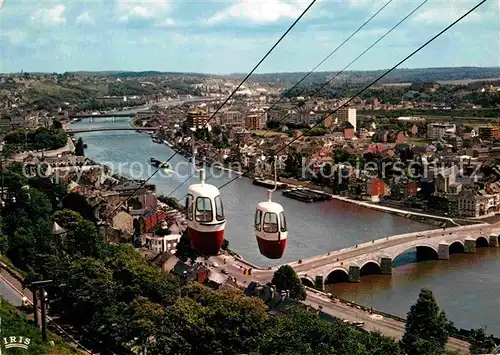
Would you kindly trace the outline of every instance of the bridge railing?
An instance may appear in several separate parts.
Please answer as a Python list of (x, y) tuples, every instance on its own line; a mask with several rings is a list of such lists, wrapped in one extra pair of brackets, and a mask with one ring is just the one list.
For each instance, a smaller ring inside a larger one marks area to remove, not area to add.
[(484, 229), (486, 234), (491, 233), (491, 229), (488, 228), (489, 224), (483, 223), (484, 224), (453, 227), (443, 229), (439, 228), (423, 231), (413, 232), (404, 234), (389, 236), (362, 243), (355, 246), (348, 247), (337, 250), (318, 256), (308, 258), (300, 261), (296, 261), (288, 263), (291, 266), (296, 266), (305, 263), (331, 258), (339, 254), (357, 249), (384, 242), (388, 240), (394, 240), (403, 239), (411, 237), (415, 237), (421, 235), (432, 234), (437, 233), (441, 231), (446, 234), (447, 233), (452, 233), (461, 231), (465, 231), (471, 229)]

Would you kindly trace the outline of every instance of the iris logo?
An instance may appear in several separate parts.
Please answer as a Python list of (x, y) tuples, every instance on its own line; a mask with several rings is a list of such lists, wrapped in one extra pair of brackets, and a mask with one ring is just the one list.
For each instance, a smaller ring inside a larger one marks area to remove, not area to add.
[(28, 338), (20, 336), (10, 336), (8, 337), (4, 337), (3, 340), (3, 344), (5, 348), (5, 349), (16, 348), (28, 349), (29, 346), (31, 341), (30, 338)]

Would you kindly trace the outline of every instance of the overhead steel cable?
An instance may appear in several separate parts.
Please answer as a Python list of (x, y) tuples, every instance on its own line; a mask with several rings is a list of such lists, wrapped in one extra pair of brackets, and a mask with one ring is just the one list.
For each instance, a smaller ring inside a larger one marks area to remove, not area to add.
[[(373, 43), (343, 68), (323, 84), (309, 96), (309, 99), (315, 97), (327, 86), (335, 79), (340, 75), (370, 50), (404, 22), (424, 5), (430, 0), (425, 0), (421, 3), (403, 18)], [(174, 192), (188, 180), (186, 180), (173, 190), (168, 196), (171, 196), (173, 192)], [(293, 112), (288, 112), (283, 118), (283, 120), (290, 116)], [(210, 174), (205, 180), (208, 181), (214, 174)], [(255, 139), (250, 145), (254, 144), (258, 139)], [(320, 123), (326, 119), (324, 118)], [(313, 128), (317, 126), (316, 124)]]
[[(411, 53), (391, 68), (386, 71), (381, 75), (350, 98), (350, 99), (327, 115), (319, 122), (310, 128), (307, 132), (313, 129), (325, 121), (329, 117), (331, 116), (343, 107), (347, 105), (357, 97), (367, 90), (376, 83), (393, 71), (399, 66), (405, 62), (424, 48), (442, 35), (462, 20), (473, 12), (488, 0), (483, 0), (480, 2), (456, 20)], [(282, 147), (275, 151), (272, 155), (275, 156), (282, 151), (288, 147), (294, 142), (302, 137), (305, 133), (302, 133)], [(242, 176), (248, 173), (251, 169), (250, 167), (245, 173), (240, 176), (236, 177), (218, 187), (219, 190), (223, 188)], [(252, 168), (255, 169), (255, 164)]]
[[(291, 92), (297, 87), (318, 68), (328, 60), (334, 54), (342, 47), (353, 37), (359, 32), (368, 24), (394, 0), (390, 0), (386, 3), (377, 11), (360, 26), (349, 36), (312, 69), (308, 72), (295, 84), (291, 88), (286, 90), (284, 94), (260, 115), (258, 118), (260, 118), (267, 114), (267, 113), (279, 103)], [(196, 174), (193, 173), (173, 190), (169, 193), (168, 197), (170, 196), (188, 181)], [(214, 162), (216, 154), (210, 159), (210, 163)], [(206, 180), (210, 179), (214, 175), (212, 174), (206, 178)], [(252, 145), (258, 140), (254, 140), (251, 144)]]
[[(288, 28), (268, 51), (264, 56), (247, 75), (210, 117), (203, 125), (201, 129), (205, 128), (208, 124), (227, 103), (255, 71), (262, 63), (274, 50), (278, 45), (288, 34), (309, 10), (318, 0), (312, 0), (310, 4), (307, 7), (300, 15)], [(145, 180), (140, 184), (138, 188), (134, 190), (131, 194), (106, 216), (106, 219), (114, 215), (120, 208), (120, 207), (136, 194), (139, 190), (145, 186), (147, 182), (151, 180), (162, 168), (159, 168), (154, 172)], [(174, 154), (170, 156), (166, 163), (170, 162), (173, 157), (177, 155), (180, 150), (184, 149), (188, 142), (185, 142), (180, 149), (174, 151)]]

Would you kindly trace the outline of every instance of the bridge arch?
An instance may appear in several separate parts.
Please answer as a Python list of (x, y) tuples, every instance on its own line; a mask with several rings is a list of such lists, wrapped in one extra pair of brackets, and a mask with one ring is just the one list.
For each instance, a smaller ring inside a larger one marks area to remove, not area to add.
[(466, 252), (465, 251), (465, 246), (463, 241), (457, 240), (450, 243), (449, 248), (449, 254), (462, 253)]
[(334, 269), (327, 273), (326, 277), (324, 279), (325, 284), (339, 283), (344, 282), (348, 282), (349, 280), (349, 274), (347, 269), (342, 267), (335, 267)]
[(375, 274), (380, 274), (381, 272), (381, 268), (380, 263), (374, 260), (368, 260), (364, 262), (363, 262), (360, 267), (360, 276)]
[(477, 237), (476, 238), (476, 247), (487, 247), (489, 246), (489, 242), (488, 238), (482, 235), (481, 235)]
[(421, 243), (407, 247), (402, 250), (397, 251), (392, 258), (393, 262), (397, 258), (403, 254), (413, 249), (416, 249), (416, 257), (417, 261), (430, 260), (435, 260), (439, 259), (439, 254), (436, 246), (430, 244)]
[(309, 286), (307, 287), (315, 288), (315, 283), (312, 277), (311, 277), (307, 275), (302, 275), (300, 276), (299, 276), (301, 281), (304, 286)]

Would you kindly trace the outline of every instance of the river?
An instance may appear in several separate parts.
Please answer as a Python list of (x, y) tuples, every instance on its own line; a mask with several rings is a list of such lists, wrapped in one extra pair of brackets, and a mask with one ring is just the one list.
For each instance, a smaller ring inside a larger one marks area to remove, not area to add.
[[(362, 277), (360, 284), (337, 284), (328, 286), (329, 292), (377, 309), (404, 317), (418, 295), (420, 288), (427, 287), (433, 291), (440, 305), (457, 327), (472, 328), (486, 326), (488, 332), (500, 335), (500, 255), (500, 249), (486, 248), (473, 255), (452, 254), (450, 261), (431, 261), (412, 263), (413, 253), (407, 254), (397, 260), (400, 265), (394, 268), (392, 277), (376, 275)], [(253, 185), (250, 179), (240, 178), (221, 190), (227, 220), (226, 235), (231, 247), (249, 261), (262, 266), (276, 265), (324, 253), (390, 235), (426, 230), (434, 227), (396, 216), (335, 200), (310, 204), (302, 203), (282, 196), (279, 191), (273, 194), (273, 200), (282, 204), (286, 211), (289, 230), (289, 236), (286, 253), (280, 261), (268, 260), (259, 254), (252, 227), (254, 210), (257, 203), (266, 199), (266, 189)], [(174, 153), (168, 146), (151, 142), (149, 134), (132, 131), (108, 131), (77, 134), (88, 146), (85, 153), (88, 158), (111, 166), (115, 172), (137, 179), (148, 177), (155, 169), (148, 164), (150, 157), (166, 161)], [(168, 195), (189, 175), (190, 168), (182, 156), (177, 155), (170, 161), (171, 173), (153, 176), (150, 182), (156, 185), (158, 193)], [(111, 118), (96, 118), (92, 124), (86, 119), (72, 125), (76, 127), (123, 127), (129, 125), (129, 118), (117, 118), (114, 123)], [(230, 179), (228, 173), (215, 170), (217, 177), (210, 178), (207, 182), (219, 186)], [(172, 195), (181, 199), (187, 191), (187, 182)]]

